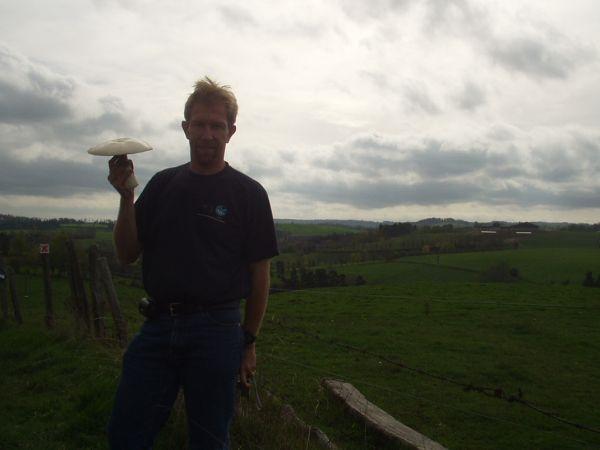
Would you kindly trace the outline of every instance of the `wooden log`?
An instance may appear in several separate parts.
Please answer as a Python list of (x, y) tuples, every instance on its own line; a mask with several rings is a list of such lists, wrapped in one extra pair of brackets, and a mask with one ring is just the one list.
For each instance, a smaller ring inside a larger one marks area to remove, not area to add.
[(333, 396), (343, 402), (353, 415), (364, 421), (371, 428), (390, 439), (400, 442), (404, 445), (420, 450), (447, 450), (443, 446), (400, 422), (383, 410), (366, 399), (362, 393), (355, 388), (352, 384), (337, 380), (328, 380), (326, 379), (322, 381), (323, 386), (331, 392)]
[(3, 274), (3, 279), (0, 279), (0, 303), (2, 311), (3, 320), (8, 320), (9, 313), (8, 308), (8, 277), (6, 269), (6, 266), (4, 262), (4, 258), (0, 255), (0, 269)]
[(18, 324), (22, 324), (23, 321), (20, 309), (20, 301), (17, 290), (16, 285), (16, 279), (14, 271), (11, 267), (8, 267), (7, 274), (8, 275), (9, 287), (13, 308), (15, 320), (16, 320)]
[(48, 253), (41, 253), (40, 256), (42, 265), (43, 273), (44, 290), (46, 315), (45, 316), (45, 323), (48, 328), (54, 328), (54, 316), (52, 294), (50, 271), (48, 257)]
[(98, 338), (105, 338), (106, 336), (104, 317), (104, 298), (98, 274), (98, 265), (97, 260), (99, 256), (98, 245), (92, 245), (89, 250), (89, 264), (91, 304), (92, 310), (92, 320), (95, 336)]
[(122, 314), (116, 291), (113, 282), (109, 266), (106, 257), (101, 257), (97, 259), (98, 270), (100, 281), (105, 291), (115, 324), (118, 342), (122, 348), (125, 348), (127, 344), (127, 323)]
[(87, 294), (84, 285), (81, 269), (72, 239), (68, 239), (66, 243), (69, 257), (72, 277), (72, 287), (74, 291), (74, 295), (76, 300), (77, 311), (80, 317), (83, 321), (88, 331), (91, 331), (91, 326)]

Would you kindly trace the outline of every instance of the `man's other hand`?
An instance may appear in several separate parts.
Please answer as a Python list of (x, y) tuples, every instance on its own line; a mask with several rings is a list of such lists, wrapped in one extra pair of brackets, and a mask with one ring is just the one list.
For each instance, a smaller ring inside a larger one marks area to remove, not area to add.
[(251, 344), (245, 348), (241, 366), (240, 367), (240, 380), (243, 386), (249, 389), (251, 381), (255, 374), (256, 370), (256, 348), (255, 344)]
[(110, 183), (124, 199), (133, 199), (134, 192), (133, 188), (127, 188), (126, 186), (128, 178), (134, 173), (133, 162), (127, 158), (127, 155), (118, 155), (112, 157), (109, 161), (109, 171), (108, 180)]

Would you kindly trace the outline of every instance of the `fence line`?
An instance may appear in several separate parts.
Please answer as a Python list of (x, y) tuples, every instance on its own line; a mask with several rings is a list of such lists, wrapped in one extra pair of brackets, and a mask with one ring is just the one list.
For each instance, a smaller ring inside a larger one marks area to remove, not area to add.
[(280, 357), (269, 353), (262, 353), (263, 356), (282, 362), (314, 371), (318, 374), (345, 380), (354, 384), (360, 384), (402, 396), (424, 401), (441, 407), (447, 409), (455, 410), (464, 414), (478, 416), (493, 421), (501, 422), (525, 428), (532, 429), (581, 444), (600, 448), (600, 444), (594, 444), (574, 438), (556, 433), (552, 431), (498, 417), (488, 415), (474, 411), (452, 406), (446, 403), (441, 403), (422, 396), (398, 391), (388, 387), (366, 381), (344, 376), (343, 374), (327, 371), (314, 366)]
[[(565, 305), (555, 304), (533, 303), (518, 303), (494, 301), (482, 301), (464, 300), (460, 301), (452, 300), (445, 300), (438, 298), (427, 298), (423, 297), (418, 299), (432, 302), (450, 304), (473, 305), (515, 306), (520, 307), (545, 308), (569, 309), (592, 310), (600, 310), (600, 306), (596, 307), (583, 305)], [(275, 293), (303, 293), (314, 294), (339, 295), (339, 293), (331, 290), (327, 291), (312, 289), (300, 289), (270, 288)], [(396, 295), (356, 293), (349, 293), (348, 297), (371, 298), (380, 298), (402, 300), (415, 300), (418, 298), (408, 296)], [(343, 286), (347, 288), (352, 286)]]
[(387, 356), (364, 349), (333, 339), (324, 339), (319, 336), (298, 327), (290, 327), (285, 325), (280, 321), (275, 322), (270, 320), (269, 323), (274, 323), (286, 330), (302, 334), (325, 343), (351, 351), (375, 357), (388, 363), (417, 374), (431, 378), (461, 387), (467, 392), (476, 392), (490, 398), (494, 398), (508, 402), (520, 404), (551, 419), (576, 428), (598, 434), (600, 434), (600, 430), (589, 426), (565, 419), (536, 405), (535, 403), (527, 401), (523, 399), (523, 393), (520, 388), (517, 394), (508, 394), (502, 387), (489, 387), (481, 386), (471, 383), (464, 383), (449, 377), (437, 374), (393, 360)]

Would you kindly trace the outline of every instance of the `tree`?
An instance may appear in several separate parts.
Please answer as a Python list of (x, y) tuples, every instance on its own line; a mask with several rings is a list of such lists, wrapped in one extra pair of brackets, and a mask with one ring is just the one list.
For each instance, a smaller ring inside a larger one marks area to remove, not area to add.
[(593, 287), (595, 284), (593, 277), (593, 275), (591, 271), (588, 271), (582, 284), (584, 286), (589, 287)]

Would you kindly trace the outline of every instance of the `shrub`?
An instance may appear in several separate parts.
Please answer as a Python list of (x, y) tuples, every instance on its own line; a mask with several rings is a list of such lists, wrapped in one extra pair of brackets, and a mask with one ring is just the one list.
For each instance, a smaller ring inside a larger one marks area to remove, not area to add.
[(486, 269), (481, 273), (481, 280), (484, 282), (510, 282), (517, 281), (519, 276), (519, 272), (517, 268), (510, 268), (508, 264), (504, 261), (501, 261), (492, 265)]

